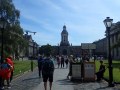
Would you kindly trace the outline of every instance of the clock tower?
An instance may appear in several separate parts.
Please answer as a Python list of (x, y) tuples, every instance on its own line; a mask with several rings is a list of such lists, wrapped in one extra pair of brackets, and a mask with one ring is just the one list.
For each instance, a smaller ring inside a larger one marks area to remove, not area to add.
[(70, 46), (68, 39), (68, 33), (66, 29), (66, 28), (65, 24), (63, 27), (63, 31), (61, 33), (61, 39), (60, 46)]

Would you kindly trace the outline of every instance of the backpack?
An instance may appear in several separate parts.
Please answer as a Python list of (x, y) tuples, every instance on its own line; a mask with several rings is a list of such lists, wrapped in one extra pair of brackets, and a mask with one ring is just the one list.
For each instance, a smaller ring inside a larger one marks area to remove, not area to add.
[(44, 60), (42, 67), (43, 74), (46, 74), (44, 73), (48, 74), (52, 74), (54, 70), (54, 65), (52, 61), (53, 60)]

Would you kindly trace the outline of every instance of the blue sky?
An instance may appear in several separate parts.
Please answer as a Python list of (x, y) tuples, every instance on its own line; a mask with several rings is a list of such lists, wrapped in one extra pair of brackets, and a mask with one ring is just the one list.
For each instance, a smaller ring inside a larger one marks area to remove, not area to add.
[(13, 0), (14, 3), (16, 8), (19, 10), (20, 10), (21, 16), (20, 18), (21, 26), (24, 30), (28, 30), (37, 32), (34, 36), (32, 33), (33, 38), (39, 45), (43, 45), (48, 43), (52, 45), (58, 45), (59, 42), (60, 44), (61, 38), (61, 34), (63, 27), (64, 23), (66, 25), (68, 33), (69, 33), (69, 42), (73, 44), (71, 45), (81, 45), (81, 43), (91, 43), (94, 41), (101, 39), (105, 37), (105, 27), (103, 23), (103, 20), (108, 16), (112, 18), (114, 23), (118, 22), (120, 19), (120, 0)]

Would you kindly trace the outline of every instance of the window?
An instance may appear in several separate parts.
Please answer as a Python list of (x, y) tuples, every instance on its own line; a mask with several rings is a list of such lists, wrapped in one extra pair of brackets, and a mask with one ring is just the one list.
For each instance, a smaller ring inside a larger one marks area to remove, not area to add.
[(116, 43), (118, 40), (118, 34), (115, 35)]
[(116, 56), (120, 55), (119, 54), (119, 48), (116, 48)]

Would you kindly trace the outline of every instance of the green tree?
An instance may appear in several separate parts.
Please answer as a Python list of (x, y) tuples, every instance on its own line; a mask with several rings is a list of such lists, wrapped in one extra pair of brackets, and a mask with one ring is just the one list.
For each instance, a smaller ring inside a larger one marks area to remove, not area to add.
[[(17, 52), (17, 55), (19, 50), (20, 52), (19, 47), (22, 45), (23, 48), (26, 44), (26, 42), (23, 36), (23, 32), (24, 34), (22, 27), (21, 29), (19, 18), (20, 20), (20, 11), (16, 9), (12, 1), (13, 0), (0, 0), (0, 23), (6, 23), (6, 27), (4, 27), (3, 37), (4, 39), (4, 44), (3, 42), (4, 46), (4, 54), (16, 54)], [(3, 20), (1, 19), (4, 19), (4, 22), (2, 22)], [(1, 31), (0, 33), (0, 38), (1, 36)]]
[(51, 45), (47, 44), (48, 45), (44, 45), (39, 48), (39, 53), (42, 54), (46, 55), (48, 53), (52, 54), (51, 53), (52, 49)]

